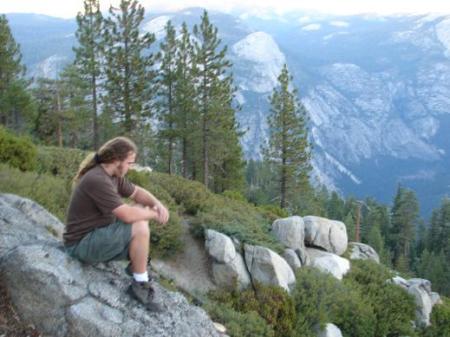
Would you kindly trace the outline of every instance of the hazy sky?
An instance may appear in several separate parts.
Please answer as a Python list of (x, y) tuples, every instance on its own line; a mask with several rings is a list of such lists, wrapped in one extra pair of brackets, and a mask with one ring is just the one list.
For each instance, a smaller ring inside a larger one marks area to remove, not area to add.
[[(140, 3), (144, 5), (147, 11), (158, 10), (172, 10), (195, 6), (203, 7), (214, 10), (230, 11), (234, 9), (242, 9), (256, 11), (270, 10), (280, 13), (295, 9), (301, 9), (317, 11), (324, 13), (341, 15), (363, 13), (391, 14), (398, 13), (429, 13), (427, 12), (450, 14), (450, 1), (440, 0), (315, 0), (311, 1), (293, 0), (162, 0), (158, 1), (152, 0), (141, 0)], [(53, 16), (68, 18), (74, 17), (83, 7), (83, 0), (0, 0), (0, 13), (22, 12), (47, 14)], [(118, 4), (121, 0), (100, 0), (103, 8), (107, 9), (111, 3)]]

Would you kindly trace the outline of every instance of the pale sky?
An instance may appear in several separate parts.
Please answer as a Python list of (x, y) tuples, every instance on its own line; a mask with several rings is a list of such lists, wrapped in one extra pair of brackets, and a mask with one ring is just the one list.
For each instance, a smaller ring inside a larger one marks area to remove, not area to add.
[[(221, 10), (227, 12), (237, 9), (241, 9), (259, 12), (269, 11), (279, 13), (287, 12), (294, 9), (300, 9), (328, 14), (346, 15), (350, 14), (371, 13), (384, 15), (401, 13), (402, 14), (433, 13), (450, 14), (450, 1), (440, 0), (314, 0), (310, 1), (294, 0), (162, 0), (158, 1), (152, 0), (141, 0), (140, 3), (145, 7), (147, 12), (165, 10), (174, 10), (189, 7), (204, 7), (211, 10)], [(73, 18), (83, 7), (83, 0), (0, 0), (0, 13), (20, 12), (25, 13), (36, 13), (65, 18)], [(99, 0), (103, 8), (107, 9), (110, 4), (117, 5), (121, 0)]]

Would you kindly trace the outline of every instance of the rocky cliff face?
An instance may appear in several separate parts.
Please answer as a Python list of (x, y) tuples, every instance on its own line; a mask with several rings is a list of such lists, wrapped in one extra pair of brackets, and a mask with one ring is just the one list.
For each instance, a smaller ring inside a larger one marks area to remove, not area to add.
[[(260, 146), (267, 138), (266, 118), (270, 108), (268, 100), (283, 63), (287, 62), (303, 101), (310, 114), (311, 140), (314, 145), (314, 176), (320, 182), (344, 192), (361, 196), (372, 195), (385, 202), (390, 201), (396, 185), (400, 182), (417, 190), (422, 206), (427, 210), (437, 205), (440, 197), (447, 193), (450, 179), (445, 170), (449, 163), (450, 142), (445, 131), (450, 124), (450, 17), (426, 15), (380, 17), (372, 16), (330, 17), (291, 13), (281, 17), (277, 15), (260, 17), (245, 13), (235, 16), (212, 12), (210, 16), (212, 22), (218, 26), (221, 38), (228, 47), (237, 89), (236, 101), (242, 106), (238, 119), (243, 129), (247, 131), (242, 140), (247, 158), (260, 158)], [(14, 16), (11, 24), (24, 51), (24, 59), (33, 73), (44, 71), (45, 75), (56, 73), (57, 65), (71, 58), (70, 50), (62, 48), (53, 53), (55, 42), (48, 42), (45, 49), (30, 57), (31, 43), (28, 34), (40, 34), (36, 27), (25, 30), (30, 20), (25, 23)], [(144, 30), (152, 32), (159, 38), (163, 38), (163, 26), (169, 18), (178, 28), (184, 20), (190, 25), (198, 23), (202, 10), (195, 8), (174, 13), (157, 15), (150, 13), (143, 26)], [(63, 47), (75, 41), (67, 32), (75, 27), (66, 22), (58, 26), (53, 20), (38, 22), (44, 27), (59, 27), (59, 33), (53, 33)]]

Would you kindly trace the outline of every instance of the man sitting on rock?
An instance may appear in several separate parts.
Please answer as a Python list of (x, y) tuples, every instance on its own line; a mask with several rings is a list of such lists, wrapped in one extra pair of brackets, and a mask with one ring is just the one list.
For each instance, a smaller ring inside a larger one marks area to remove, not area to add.
[[(104, 144), (96, 154), (91, 154), (83, 161), (77, 174), (74, 179), (74, 189), (71, 197), (64, 236), (66, 251), (69, 255), (85, 263), (93, 263), (124, 259), (132, 261), (127, 269), (134, 276), (130, 289), (135, 298), (146, 305), (151, 310), (160, 311), (159, 306), (153, 300), (154, 291), (147, 270), (147, 264), (149, 253), (150, 235), (149, 220), (155, 220), (162, 224), (166, 224), (169, 217), (168, 210), (159, 200), (146, 190), (131, 183), (124, 177), (129, 169), (135, 162), (138, 147), (129, 139), (124, 137), (117, 137)], [(135, 205), (129, 205), (123, 202), (122, 197), (134, 199)]]

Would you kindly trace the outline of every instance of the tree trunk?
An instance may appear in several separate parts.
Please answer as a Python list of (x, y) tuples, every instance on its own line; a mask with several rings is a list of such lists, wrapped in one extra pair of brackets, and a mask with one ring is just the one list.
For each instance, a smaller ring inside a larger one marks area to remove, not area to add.
[(98, 128), (97, 107), (97, 97), (96, 78), (95, 74), (93, 74), (92, 79), (92, 84), (93, 104), (93, 146), (94, 150), (97, 150), (99, 145), (98, 138)]
[(60, 92), (57, 88), (56, 92), (57, 106), (57, 129), (58, 145), (59, 147), (63, 147), (62, 125), (62, 118), (61, 103)]

